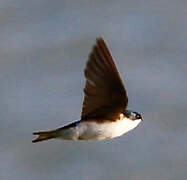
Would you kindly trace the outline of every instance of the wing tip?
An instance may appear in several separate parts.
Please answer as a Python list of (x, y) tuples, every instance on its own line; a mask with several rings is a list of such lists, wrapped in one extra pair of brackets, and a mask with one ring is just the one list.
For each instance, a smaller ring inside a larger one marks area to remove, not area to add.
[(104, 39), (102, 39), (104, 38), (100, 36), (96, 38), (96, 42), (97, 44), (101, 43), (105, 43)]

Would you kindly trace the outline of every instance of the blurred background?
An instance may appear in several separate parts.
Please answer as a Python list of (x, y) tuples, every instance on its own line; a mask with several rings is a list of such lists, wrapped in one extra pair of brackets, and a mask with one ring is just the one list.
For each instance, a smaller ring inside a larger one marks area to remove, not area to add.
[[(168, 180), (187, 180), (187, 174), (187, 83), (187, 1), (183, 0), (119, 0), (115, 1), (111, 0), (63, 0), (59, 1), (41, 0), (24, 1), (0, 0), (0, 7), (0, 147), (0, 179), (13, 180), (25, 179), (30, 180), (36, 179), (43, 180), (59, 179), (78, 180), (151, 180), (163, 179)], [(79, 119), (82, 107), (84, 82), (83, 71), (95, 39), (100, 36), (104, 38), (114, 58), (121, 76), (125, 83), (129, 98), (129, 108), (140, 112), (145, 120), (133, 131), (119, 138), (102, 142), (71, 142), (58, 140), (32, 144), (32, 131), (53, 129), (62, 126)]]

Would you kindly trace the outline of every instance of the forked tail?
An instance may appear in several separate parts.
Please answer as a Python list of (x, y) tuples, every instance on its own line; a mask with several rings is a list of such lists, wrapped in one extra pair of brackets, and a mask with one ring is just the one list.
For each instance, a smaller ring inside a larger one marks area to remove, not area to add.
[(55, 131), (56, 133), (55, 129), (54, 131), (48, 131), (38, 132), (34, 132), (33, 135), (38, 135), (38, 137), (32, 141), (34, 143), (47, 140), (51, 139), (56, 137), (55, 133), (56, 135)]

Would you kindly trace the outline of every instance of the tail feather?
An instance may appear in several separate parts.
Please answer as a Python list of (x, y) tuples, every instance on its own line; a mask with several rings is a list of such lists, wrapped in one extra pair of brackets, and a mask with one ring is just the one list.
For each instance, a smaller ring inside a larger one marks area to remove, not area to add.
[(47, 140), (54, 138), (55, 138), (54, 133), (54, 131), (45, 131), (41, 132), (34, 132), (33, 135), (38, 135), (38, 137), (32, 141), (34, 143)]

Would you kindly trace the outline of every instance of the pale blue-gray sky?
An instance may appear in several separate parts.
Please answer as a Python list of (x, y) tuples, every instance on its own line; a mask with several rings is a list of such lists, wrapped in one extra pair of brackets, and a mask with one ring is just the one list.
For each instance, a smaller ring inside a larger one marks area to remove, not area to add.
[[(160, 179), (169, 180), (187, 180), (187, 122), (186, 118), (187, 106), (187, 25), (186, 21), (187, 15), (187, 1), (165, 0), (150, 1), (146, 0), (107, 0), (78, 0), (44, 1), (40, 0), (26, 1), (0, 0), (0, 7), (0, 125), (0, 179), (13, 180), (25, 179), (29, 180), (38, 179), (42, 180), (59, 179), (78, 180), (83, 179), (93, 180), (97, 179), (104, 180), (156, 180)], [(83, 90), (84, 83), (83, 70), (92, 46), (97, 36), (102, 36), (106, 41), (114, 57), (122, 78), (125, 82), (129, 97), (129, 108), (142, 113), (144, 121), (138, 128), (126, 135), (113, 140), (102, 142), (82, 142), (50, 141), (36, 144), (32, 144), (32, 132), (36, 130), (44, 130), (59, 127), (80, 118), (83, 95)]]

